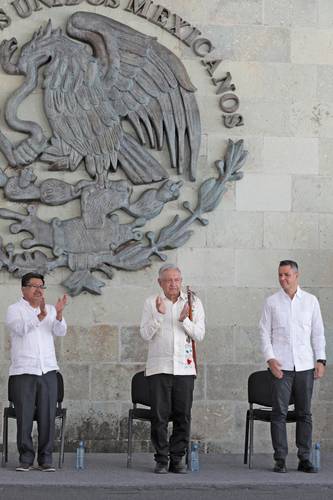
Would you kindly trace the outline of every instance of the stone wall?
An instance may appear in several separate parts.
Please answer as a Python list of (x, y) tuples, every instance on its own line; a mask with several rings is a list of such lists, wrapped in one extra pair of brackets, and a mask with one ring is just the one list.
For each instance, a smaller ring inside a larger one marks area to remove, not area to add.
[[(163, 5), (198, 27), (217, 47), (215, 54), (224, 59), (214, 76), (222, 77), (227, 70), (231, 72), (246, 125), (228, 130), (223, 125), (215, 89), (204, 67), (191, 49), (161, 28), (124, 10), (129, 1), (121, 1), (119, 8), (96, 7), (83, 0), (79, 6), (49, 8), (44, 4), (26, 20), (14, 15), (11, 26), (0, 33), (2, 38), (17, 37), (20, 43), (30, 38), (32, 32), (50, 17), (55, 25), (64, 25), (68, 15), (79, 8), (110, 16), (148, 34), (154, 35), (181, 58), (198, 90), (197, 94), (202, 120), (202, 142), (198, 182), (215, 174), (214, 161), (224, 156), (227, 138), (244, 139), (249, 152), (244, 179), (231, 186), (217, 209), (210, 214), (208, 227), (196, 226), (192, 239), (183, 248), (168, 252), (168, 259), (182, 267), (185, 284), (190, 283), (203, 300), (207, 316), (207, 337), (198, 347), (199, 375), (196, 383), (192, 431), (207, 452), (242, 452), (247, 398), (247, 377), (253, 370), (265, 368), (259, 350), (258, 323), (264, 298), (277, 288), (277, 263), (284, 258), (296, 259), (301, 266), (301, 285), (319, 298), (326, 327), (328, 366), (326, 379), (315, 383), (314, 412), (314, 438), (321, 441), (325, 450), (333, 450), (332, 418), (333, 410), (332, 360), (333, 350), (333, 120), (333, 3), (328, 0), (163, 0)], [(157, 289), (155, 279), (160, 263), (156, 258), (150, 268), (132, 273), (116, 272), (113, 280), (107, 282), (101, 296), (83, 294), (70, 300), (65, 312), (69, 327), (68, 335), (57, 343), (58, 358), (64, 378), (68, 421), (66, 439), (69, 450), (83, 437), (92, 451), (123, 451), (126, 447), (126, 417), (130, 403), (130, 381), (133, 374), (144, 367), (146, 348), (138, 333), (143, 299)], [(19, 297), (19, 281), (3, 270), (0, 274), (0, 319), (4, 317), (7, 307)], [(0, 412), (6, 403), (7, 379), (9, 360), (9, 341), (2, 321), (1, 328)], [(39, 90), (34, 93), (22, 107), (22, 117), (37, 116), (47, 130)], [(48, 277), (48, 301), (52, 302), (64, 291), (59, 285), (68, 271), (56, 271)], [(0, 73), (0, 108), (20, 80)], [(270, 451), (269, 426), (258, 424), (255, 443), (256, 451)], [(136, 426), (136, 449), (149, 450), (149, 428), (143, 424)], [(56, 216), (69, 218), (78, 214), (79, 207), (75, 202), (57, 209)], [(165, 222), (182, 210), (180, 200), (168, 205), (162, 217)], [(9, 234), (7, 221), (0, 220), (0, 231), (5, 241), (19, 242), (21, 238)], [(187, 200), (194, 201), (197, 187), (186, 185)], [(55, 209), (43, 207), (42, 212), (44, 218), (55, 217)], [(5, 202), (1, 193), (1, 205), (16, 210), (16, 204)], [(9, 1), (4, 0), (0, 6), (13, 12)], [(82, 171), (73, 173), (70, 181), (81, 179)], [(290, 425), (290, 442), (293, 449), (294, 428)], [(9, 132), (1, 116), (0, 129)], [(11, 441), (15, 440), (15, 429), (11, 427)], [(46, 177), (47, 173), (44, 168), (38, 175)]]

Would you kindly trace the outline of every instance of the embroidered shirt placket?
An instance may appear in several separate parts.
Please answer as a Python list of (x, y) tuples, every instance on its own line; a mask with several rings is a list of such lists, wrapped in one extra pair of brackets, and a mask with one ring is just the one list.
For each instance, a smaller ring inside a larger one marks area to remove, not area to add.
[[(38, 368), (36, 365), (36, 369), (40, 372), (37, 374), (42, 375), (44, 372), (44, 368), (42, 360), (43, 357), (41, 349), (42, 341), (41, 336), (42, 334), (40, 326), (41, 326), (41, 322), (40, 322), (36, 329), (37, 333), (37, 339), (38, 359)], [(29, 305), (26, 307), (29, 307), (37, 317), (38, 313), (39, 315), (40, 309), (38, 308), (33, 308)]]
[(38, 328), (38, 343), (39, 361), (39, 367), (40, 369), (42, 374), (44, 374), (46, 372), (45, 367), (43, 360), (44, 359), (43, 344), (41, 337), (43, 334), (42, 328)]
[(288, 298), (290, 304), (289, 323), (290, 340), (291, 344), (291, 348), (293, 360), (294, 370), (296, 369), (295, 364), (295, 350), (294, 352), (295, 344), (295, 330), (294, 311), (294, 307), (296, 299), (296, 295), (294, 295), (293, 299)]

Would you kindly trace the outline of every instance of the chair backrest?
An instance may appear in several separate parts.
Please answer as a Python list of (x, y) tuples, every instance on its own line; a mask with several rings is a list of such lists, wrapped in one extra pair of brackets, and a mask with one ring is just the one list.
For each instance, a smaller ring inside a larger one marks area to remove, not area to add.
[(57, 403), (62, 403), (64, 398), (64, 384), (62, 374), (59, 372), (57, 372), (57, 391), (58, 389)]
[[(263, 406), (272, 407), (272, 374), (267, 370), (262, 371), (258, 371), (251, 374), (248, 379), (248, 402), (258, 404)], [(294, 404), (294, 398), (292, 393), (289, 404)]]
[(132, 379), (131, 388), (131, 395), (133, 404), (141, 404), (146, 406), (150, 406), (149, 389), (148, 385), (148, 381), (144, 374), (144, 370), (135, 374)]
[(8, 381), (8, 401), (11, 403), (13, 403), (13, 391), (12, 382), (12, 378), (13, 377), (9, 376)]
[[(64, 396), (64, 385), (63, 378), (60, 372), (57, 372), (57, 403), (62, 403)], [(13, 403), (13, 380), (11, 375), (8, 380), (8, 401), (12, 403)]]

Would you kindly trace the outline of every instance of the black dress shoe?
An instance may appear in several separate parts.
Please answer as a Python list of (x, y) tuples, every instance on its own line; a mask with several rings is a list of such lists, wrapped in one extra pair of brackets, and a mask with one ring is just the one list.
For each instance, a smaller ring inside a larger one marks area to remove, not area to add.
[(279, 459), (275, 461), (275, 465), (274, 466), (273, 471), (279, 473), (286, 473), (287, 471), (286, 467), (285, 460), (281, 459)]
[(301, 460), (298, 465), (298, 471), (300, 471), (308, 473), (315, 473), (319, 472), (317, 470), (309, 460)]
[(181, 474), (187, 474), (188, 471), (187, 470), (186, 466), (181, 462), (176, 462), (170, 461), (169, 468), (169, 472)]
[(155, 466), (154, 472), (157, 474), (166, 474), (168, 473), (168, 469), (167, 464), (162, 463), (158, 462), (157, 462)]

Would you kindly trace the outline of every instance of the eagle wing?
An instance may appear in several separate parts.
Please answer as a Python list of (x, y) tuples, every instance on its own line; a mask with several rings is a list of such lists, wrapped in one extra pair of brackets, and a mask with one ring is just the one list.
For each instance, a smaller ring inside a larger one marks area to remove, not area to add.
[(48, 119), (52, 127), (54, 135), (51, 145), (44, 154), (42, 159), (50, 161), (54, 158), (61, 157), (69, 159), (70, 168), (74, 169), (82, 158), (84, 158), (88, 172), (92, 177), (102, 173), (110, 164), (115, 170), (117, 162), (117, 152), (119, 148), (123, 133), (118, 117), (105, 93), (99, 77), (96, 60), (78, 53), (77, 58), (61, 57), (57, 55), (45, 71), (44, 88), (44, 105)]
[[(200, 145), (201, 131), (199, 111), (194, 94), (195, 88), (191, 83), (185, 68), (179, 59), (170, 51), (157, 42), (155, 38), (143, 34), (110, 18), (87, 12), (77, 12), (68, 19), (67, 34), (72, 37), (90, 44), (103, 72), (102, 78), (104, 90), (112, 107), (119, 118), (129, 120), (142, 144), (145, 144), (145, 131), (152, 148), (163, 149), (164, 136), (166, 137), (172, 166), (181, 173), (188, 168), (190, 180), (195, 180), (196, 168)], [(133, 156), (134, 139), (127, 135), (118, 152), (118, 158), (126, 172), (129, 157)]]
[(130, 136), (123, 131), (118, 113), (109, 97), (101, 77), (101, 70), (98, 60), (87, 53), (83, 47), (78, 45), (76, 53), (56, 55), (46, 69), (44, 76), (44, 105), (46, 113), (54, 134), (50, 145), (42, 156), (42, 160), (53, 163), (55, 169), (66, 168), (74, 170), (83, 158), (90, 177), (105, 177), (109, 169), (116, 170), (119, 157), (120, 150), (129, 150), (130, 157), (123, 167), (124, 171), (131, 179), (133, 183), (148, 183), (165, 179), (168, 175), (161, 165)]

